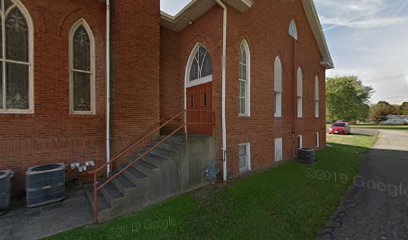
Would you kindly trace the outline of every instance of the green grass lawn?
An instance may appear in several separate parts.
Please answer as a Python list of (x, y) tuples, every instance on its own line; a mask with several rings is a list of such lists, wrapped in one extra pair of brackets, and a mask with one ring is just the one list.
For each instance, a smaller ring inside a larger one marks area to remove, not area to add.
[(337, 208), (343, 196), (352, 183), (352, 179), (358, 172), (362, 156), (375, 141), (376, 136), (354, 135), (348, 136), (328, 136), (330, 147), (317, 153), (318, 162), (313, 165), (304, 165), (293, 161), (284, 163), (272, 169), (244, 177), (235, 181), (227, 187), (218, 185), (212, 186), (177, 197), (162, 204), (154, 206), (132, 215), (117, 219), (105, 224), (78, 229), (56, 236), (50, 239), (96, 239), (100, 240), (121, 239), (283, 239), (315, 239), (317, 234)]
[(351, 128), (363, 128), (372, 129), (389, 130), (408, 130), (408, 125), (374, 125), (351, 125)]

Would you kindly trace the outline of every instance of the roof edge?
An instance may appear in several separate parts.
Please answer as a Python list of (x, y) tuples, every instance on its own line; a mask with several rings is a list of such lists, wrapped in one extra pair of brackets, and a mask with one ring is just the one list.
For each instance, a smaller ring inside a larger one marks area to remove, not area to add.
[[(161, 25), (166, 28), (178, 32), (182, 30), (203, 15), (211, 8), (215, 5), (215, 0), (193, 0), (188, 4), (179, 12), (174, 16), (161, 11)], [(231, 6), (241, 12), (244, 12), (251, 8), (254, 0), (224, 0), (227, 4)]]
[(303, 1), (303, 5), (305, 12), (310, 24), (313, 33), (318, 45), (319, 49), (321, 53), (322, 57), (321, 65), (327, 69), (332, 69), (334, 68), (334, 64), (330, 53), (324, 33), (322, 27), (320, 20), (318, 16), (316, 8), (314, 3), (313, 0), (301, 0)]

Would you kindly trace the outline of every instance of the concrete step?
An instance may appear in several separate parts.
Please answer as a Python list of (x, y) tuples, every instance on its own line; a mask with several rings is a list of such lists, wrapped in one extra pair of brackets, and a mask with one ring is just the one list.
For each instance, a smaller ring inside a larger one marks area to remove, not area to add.
[(138, 180), (144, 179), (147, 178), (147, 175), (142, 171), (138, 169), (134, 166), (133, 166), (129, 168), (126, 172), (127, 175), (130, 176), (128, 175), (132, 176), (133, 179), (137, 181)]
[(157, 156), (168, 159), (175, 157), (177, 154), (177, 150), (173, 148), (174, 149), (168, 149), (163, 146), (160, 146), (154, 150), (153, 151), (152, 153)]
[[(107, 200), (101, 191), (99, 191), (98, 194), (98, 208), (99, 212), (101, 212), (110, 209), (111, 207)], [(84, 188), (86, 195), (91, 205), (92, 207), (93, 205), (93, 186), (91, 185), (86, 185)]]
[(139, 161), (135, 164), (133, 165), (137, 166), (140, 166), (144, 169), (151, 170), (155, 170), (159, 168), (155, 165), (145, 160), (141, 160)]
[(124, 173), (120, 175), (117, 178), (112, 181), (115, 185), (121, 192), (125, 193), (135, 188), (136, 187), (136, 183), (131, 179)]
[[(149, 205), (154, 204), (180, 193), (191, 190), (206, 183), (206, 179), (203, 175), (203, 170), (207, 161), (215, 158), (214, 141), (212, 138), (197, 137), (193, 136), (186, 142), (183, 134), (182, 136), (175, 136), (170, 138), (153, 151), (135, 163), (132, 163), (134, 161), (153, 145), (150, 145), (139, 152), (132, 154), (128, 158), (129, 162), (120, 166), (116, 171), (116, 173), (127, 166), (131, 163), (133, 164), (120, 175), (105, 186), (98, 194), (99, 221), (103, 222), (122, 215), (131, 213)], [(92, 186), (90, 186), (88, 193), (91, 204), (93, 200)], [(190, 160), (194, 158), (194, 162)]]
[(124, 197), (124, 195), (118, 188), (114, 183), (110, 182), (103, 188), (102, 189), (102, 194), (103, 192), (110, 205), (112, 205), (115, 201), (119, 200)]
[(173, 142), (168, 140), (164, 142), (160, 145), (164, 148), (171, 150), (177, 150), (182, 147), (185, 147), (185, 144), (184, 143), (176, 142), (178, 141)]

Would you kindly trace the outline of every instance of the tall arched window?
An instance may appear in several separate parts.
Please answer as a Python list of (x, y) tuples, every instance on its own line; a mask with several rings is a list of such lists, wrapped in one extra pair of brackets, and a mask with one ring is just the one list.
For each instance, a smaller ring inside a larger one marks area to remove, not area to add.
[(250, 52), (248, 44), (245, 40), (241, 43), (240, 49), (239, 68), (240, 72), (239, 73), (239, 90), (240, 88), (239, 97), (239, 105), (240, 103), (239, 111), (239, 115), (242, 116), (250, 116), (250, 60)]
[(205, 83), (212, 81), (212, 64), (210, 56), (206, 47), (201, 44), (197, 44), (193, 50), (192, 54), (189, 60), (189, 74), (188, 78), (187, 87), (189, 87)]
[(320, 117), (320, 100), (319, 83), (319, 78), (316, 74), (315, 79), (315, 117), (318, 118)]
[(297, 116), (298, 118), (302, 118), (303, 116), (303, 74), (301, 68), (299, 67), (297, 71)]
[(32, 53), (33, 45), (33, 29), (31, 17), (25, 7), (17, 0), (1, 0), (1, 6), (0, 15), (1, 21), (0, 44), (0, 73), (1, 77), (0, 86), (0, 113), (32, 113), (34, 108), (33, 97), (33, 57)]
[(298, 33), (295, 21), (292, 18), (289, 28), (289, 35), (296, 40), (298, 40)]
[(88, 24), (82, 18), (72, 27), (70, 35), (70, 109), (71, 113), (80, 114), (94, 114), (95, 112), (95, 44), (92, 32)]
[(275, 102), (275, 111), (274, 116), (277, 117), (281, 117), (282, 115), (282, 65), (279, 57), (276, 57), (274, 64), (274, 82)]

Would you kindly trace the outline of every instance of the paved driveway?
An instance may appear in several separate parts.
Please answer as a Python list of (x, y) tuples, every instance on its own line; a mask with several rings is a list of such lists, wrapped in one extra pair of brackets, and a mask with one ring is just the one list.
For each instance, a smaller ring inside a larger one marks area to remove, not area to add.
[(408, 239), (408, 131), (395, 131), (385, 130), (380, 132), (379, 140), (371, 151), (366, 156), (359, 176), (355, 178), (354, 185), (348, 193), (341, 206), (331, 221), (323, 230), (318, 239), (364, 240), (377, 240), (390, 239), (399, 240)]

